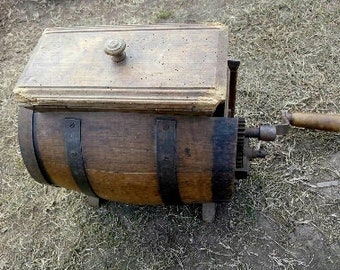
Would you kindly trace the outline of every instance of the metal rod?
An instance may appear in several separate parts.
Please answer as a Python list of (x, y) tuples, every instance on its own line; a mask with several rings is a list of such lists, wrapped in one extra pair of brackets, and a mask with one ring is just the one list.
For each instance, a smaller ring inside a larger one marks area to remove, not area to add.
[(229, 113), (229, 117), (234, 117), (235, 111), (236, 95), (237, 75), (237, 71), (240, 65), (240, 61), (238, 60), (228, 60), (228, 67), (230, 71), (229, 88), (228, 107)]
[(245, 131), (245, 137), (258, 138), (260, 137), (260, 130), (257, 126), (257, 128), (246, 128)]
[(266, 141), (273, 141), (276, 139), (277, 131), (275, 126), (263, 125), (262, 125), (257, 128), (246, 128), (244, 133), (245, 137), (250, 138), (258, 138), (259, 140)]

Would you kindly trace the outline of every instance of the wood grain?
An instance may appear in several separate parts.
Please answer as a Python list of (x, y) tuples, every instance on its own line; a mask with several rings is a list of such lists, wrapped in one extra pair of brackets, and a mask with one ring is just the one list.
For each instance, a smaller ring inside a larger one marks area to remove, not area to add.
[[(188, 25), (166, 25), (164, 26), (140, 26), (81, 28), (59, 28), (47, 29), (42, 36), (14, 91), (18, 101), (27, 107), (38, 106), (51, 106), (73, 108), (87, 108), (108, 109), (132, 111), (153, 111), (167, 113), (205, 114), (211, 115), (219, 103), (226, 99), (227, 77), (227, 28), (216, 26)], [(104, 52), (105, 40), (116, 37), (122, 39), (127, 43), (126, 52), (127, 56), (126, 60), (120, 63), (114, 63)]]
[(311, 129), (315, 129), (333, 132), (340, 132), (340, 115), (321, 114), (313, 113), (286, 113), (287, 117), (290, 122), (292, 126), (302, 127)]
[[(159, 192), (156, 170), (155, 127), (155, 118), (160, 117), (170, 118), (170, 116), (160, 116), (149, 114), (113, 112), (36, 112), (36, 129), (41, 158), (48, 174), (56, 185), (71, 189), (78, 189), (72, 177), (66, 158), (63, 133), (64, 119), (69, 118), (81, 119), (81, 127), (82, 151), (86, 170), (89, 181), (94, 191), (99, 197), (110, 200), (136, 204), (163, 204)], [(212, 200), (211, 182), (213, 153), (212, 141), (215, 118), (202, 116), (171, 116), (171, 119), (177, 119), (177, 154), (178, 164), (177, 171), (178, 183), (181, 197), (184, 203), (208, 202)]]

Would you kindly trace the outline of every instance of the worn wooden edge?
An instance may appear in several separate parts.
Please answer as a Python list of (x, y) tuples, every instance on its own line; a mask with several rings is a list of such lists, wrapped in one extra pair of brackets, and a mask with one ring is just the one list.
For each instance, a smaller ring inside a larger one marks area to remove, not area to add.
[(196, 30), (205, 29), (203, 30), (223, 29), (227, 30), (228, 28), (227, 26), (217, 23), (192, 24), (170, 23), (165, 23), (163, 24), (158, 24), (148, 25), (138, 24), (116, 25), (107, 25), (88, 27), (83, 26), (69, 27), (54, 27), (45, 29), (43, 34), (58, 33), (90, 32), (123, 31), (140, 31), (151, 30), (149, 31), (170, 30), (182, 29), (188, 30), (193, 29), (191, 30)]
[[(45, 35), (42, 35), (39, 39), (36, 45), (30, 54), (30, 57), (25, 67), (20, 76), (13, 89), (13, 91), (16, 101), (18, 101), (20, 104), (20, 94), (15, 91), (19, 91), (15, 89), (19, 89), (20, 88), (20, 84), (24, 77), (27, 71), (28, 70), (32, 68), (32, 65), (31, 60), (32, 56), (36, 55), (38, 51), (41, 46), (42, 40), (43, 42), (43, 36)], [(26, 100), (25, 103), (27, 100), (26, 98)]]
[[(107, 110), (138, 111), (153, 111), (181, 113), (194, 114), (204, 114), (209, 115), (213, 114), (220, 102), (225, 100), (225, 90), (213, 88), (205, 89), (198, 89), (190, 93), (195, 95), (191, 98), (187, 98), (186, 93), (188, 89), (183, 89), (179, 91), (175, 89), (157, 89), (152, 94), (149, 89), (138, 89), (138, 96), (130, 92), (123, 89), (109, 89), (105, 88), (97, 89), (84, 87), (84, 89), (78, 88), (55, 88), (48, 95), (41, 93), (40, 88), (36, 88), (16, 87), (14, 91), (17, 101), (23, 106), (28, 108), (39, 107), (80, 108), (87, 108)], [(170, 95), (174, 92), (178, 92), (178, 96)], [(204, 90), (206, 97), (202, 97)], [(158, 92), (158, 97), (154, 98)]]
[(33, 178), (38, 182), (42, 184), (52, 184), (43, 174), (41, 170), (41, 166), (38, 162), (37, 155), (34, 143), (34, 136), (33, 134), (34, 130), (33, 124), (34, 118), (34, 114), (33, 110), (30, 110), (19, 106), (18, 123), (18, 137), (21, 154), (25, 165), (28, 171)]
[(220, 100), (228, 100), (228, 84), (229, 86), (228, 77), (228, 65), (227, 63), (228, 57), (227, 53), (228, 49), (228, 32), (226, 31), (220, 31), (219, 34), (218, 42), (217, 47), (217, 56), (218, 54), (216, 76), (215, 81), (216, 89), (215, 91), (216, 95), (220, 95)]

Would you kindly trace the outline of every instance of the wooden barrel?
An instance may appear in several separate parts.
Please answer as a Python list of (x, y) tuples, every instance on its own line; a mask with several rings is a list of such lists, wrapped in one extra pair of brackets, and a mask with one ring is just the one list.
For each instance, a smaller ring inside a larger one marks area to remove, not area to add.
[(230, 200), (234, 187), (238, 132), (238, 119), (232, 118), (197, 116), (163, 116), (155, 114), (128, 113), (109, 111), (76, 112), (56, 111), (36, 111), (20, 107), (19, 116), (19, 139), (22, 155), (26, 166), (31, 175), (39, 182), (71, 189), (108, 200), (141, 205), (217, 202)]

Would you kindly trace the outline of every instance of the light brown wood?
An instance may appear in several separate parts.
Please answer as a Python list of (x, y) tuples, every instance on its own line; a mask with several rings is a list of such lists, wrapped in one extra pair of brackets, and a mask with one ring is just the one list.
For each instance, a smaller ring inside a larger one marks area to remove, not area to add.
[(291, 124), (292, 125), (294, 126), (320, 130), (336, 132), (340, 132), (340, 115), (321, 114), (313, 113), (286, 113), (287, 117)]
[(108, 200), (140, 205), (146, 204), (151, 205), (159, 205), (163, 203), (158, 190), (158, 184), (156, 172), (146, 173), (139, 173), (100, 171), (89, 169), (87, 171), (90, 182), (95, 193), (102, 198)]
[[(219, 26), (195, 25), (159, 25), (157, 26), (115, 26), (86, 28), (82, 27), (74, 28), (54, 28), (46, 30), (40, 40), (23, 74), (18, 82), (14, 91), (18, 101), (26, 107), (89, 108), (102, 110), (139, 111), (149, 111), (166, 113), (203, 114), (211, 115), (218, 104), (226, 99), (227, 79), (227, 33), (226, 28)], [(117, 64), (103, 51), (106, 40), (111, 38), (123, 39), (126, 43), (126, 60)]]
[[(58, 162), (57, 162), (53, 159), (49, 160), (43, 160), (43, 164), (47, 172), (51, 179), (53, 179), (53, 183), (58, 186), (77, 191), (79, 191), (79, 189), (75, 182), (73, 180), (71, 172), (69, 167), (62, 163)], [(44, 148), (42, 152), (48, 151), (49, 150)], [(42, 142), (41, 146), (44, 147), (44, 145)]]

